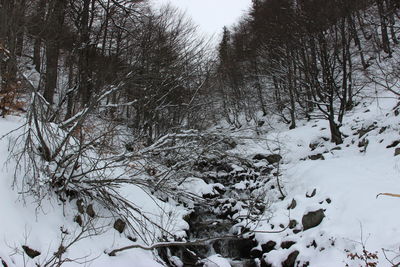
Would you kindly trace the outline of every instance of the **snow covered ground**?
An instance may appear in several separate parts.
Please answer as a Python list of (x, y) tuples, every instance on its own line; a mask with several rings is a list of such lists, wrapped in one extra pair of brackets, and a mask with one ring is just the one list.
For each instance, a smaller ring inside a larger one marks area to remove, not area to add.
[[(350, 113), (346, 116), (341, 131), (347, 136), (342, 144), (338, 146), (325, 140), (330, 138), (328, 121), (322, 120), (302, 121), (299, 125), (304, 124), (293, 130), (283, 130), (280, 125), (274, 125), (275, 129), (262, 138), (272, 140), (279, 140), (283, 160), (281, 177), (286, 195), (285, 201), (277, 201), (278, 195), (269, 194), (273, 203), (268, 210), (270, 219), (261, 223), (257, 230), (262, 231), (275, 231), (287, 226), (290, 220), (296, 220), (297, 226), (277, 234), (257, 233), (256, 237), (260, 244), (265, 244), (269, 241), (276, 242), (275, 249), (263, 255), (265, 261), (273, 266), (279, 266), (287, 259), (288, 255), (296, 250), (300, 252), (296, 260), (303, 264), (309, 262), (310, 266), (365, 266), (365, 262), (356, 258), (352, 261), (350, 254), (364, 255), (363, 245), (367, 251), (377, 255), (379, 259), (367, 259), (367, 262), (376, 263), (380, 266), (392, 266), (383, 253), (384, 249), (387, 258), (397, 263), (400, 259), (394, 259), (400, 252), (399, 230), (400, 230), (398, 210), (400, 199), (386, 196), (376, 197), (380, 192), (400, 193), (400, 181), (399, 156), (395, 156), (395, 151), (398, 146), (400, 123), (398, 101), (393, 95), (382, 93), (379, 99), (364, 100)], [(242, 143), (234, 152), (251, 156), (257, 153), (266, 153), (277, 148), (276, 144), (269, 141), (256, 142), (252, 140)], [(302, 216), (311, 211), (316, 211), (322, 209), (325, 216), (317, 227), (302, 231)], [(324, 160), (311, 160), (308, 156), (322, 154)], [(280, 244), (285, 241), (293, 241), (289, 248), (281, 248)], [(294, 199), (297, 207), (288, 209)], [(314, 197), (305, 197), (310, 195), (316, 188)]]
[[(0, 142), (0, 164), (1, 168), (0, 191), (0, 258), (9, 266), (43, 266), (54, 254), (58, 249), (64, 235), (64, 246), (79, 236), (82, 228), (73, 220), (77, 212), (75, 201), (63, 203), (50, 197), (41, 201), (40, 205), (29, 195), (22, 195), (17, 188), (11, 189), (14, 179), (15, 163), (13, 159), (8, 161), (10, 139), (21, 133), (21, 129), (3, 138)], [(133, 244), (123, 235), (112, 228), (112, 221), (101, 218), (101, 211), (97, 211), (99, 218), (95, 222), (99, 224), (98, 235), (90, 237), (86, 237), (88, 233), (82, 234), (83, 238), (67, 249), (67, 258), (71, 260), (66, 262), (63, 266), (76, 266), (81, 264), (87, 266), (163, 266), (156, 259), (151, 251), (136, 249), (131, 250), (127, 253), (122, 253), (115, 257), (111, 257), (105, 254), (113, 249)], [(187, 227), (187, 223), (181, 219), (183, 210), (173, 209), (161, 201), (156, 201), (140, 188), (135, 186), (123, 188), (123, 193), (148, 215), (155, 218), (160, 217), (160, 223), (163, 219), (160, 213), (160, 204), (166, 211), (170, 208), (170, 212), (176, 212), (177, 221), (169, 221), (169, 230), (181, 231)], [(10, 116), (0, 120), (0, 137), (22, 125), (24, 120), (19, 117)], [(42, 253), (33, 259), (24, 254), (22, 249), (24, 245)], [(83, 220), (89, 220), (86, 214)]]
[[(299, 121), (299, 127), (288, 131), (285, 125), (274, 123), (273, 129), (255, 139), (243, 138), (243, 133), (234, 134), (241, 143), (230, 152), (250, 157), (258, 153), (280, 153), (283, 157), (280, 167), (281, 179), (286, 197), (281, 201), (276, 189), (269, 191), (265, 202), (270, 204), (266, 211), (266, 217), (257, 227), (256, 237), (265, 262), (273, 266), (280, 266), (293, 252), (298, 251), (297, 261), (303, 266), (346, 266), (364, 266), (362, 259), (351, 259), (350, 254), (364, 256), (364, 247), (371, 257), (376, 253), (378, 259), (369, 258), (367, 262), (375, 263), (379, 266), (392, 266), (389, 260), (397, 264), (396, 256), (400, 254), (399, 226), (400, 216), (397, 209), (400, 198), (385, 196), (376, 197), (380, 193), (400, 193), (400, 155), (395, 156), (396, 150), (400, 154), (400, 110), (397, 99), (383, 92), (378, 99), (366, 98), (345, 117), (341, 130), (345, 136), (344, 143), (338, 146), (329, 142), (329, 126), (326, 120)], [(64, 204), (50, 199), (41, 202), (40, 206), (29, 196), (22, 197), (18, 189), (12, 190), (15, 167), (13, 160), (7, 162), (9, 152), (9, 135), (0, 141), (0, 165), (2, 169), (0, 183), (0, 257), (10, 266), (33, 266), (37, 263), (44, 264), (58, 248), (63, 235), (59, 228), (67, 230), (66, 243), (78, 235), (81, 228), (74, 221), (76, 206), (74, 201)], [(68, 249), (67, 256), (71, 261), (64, 266), (75, 266), (79, 263), (94, 266), (163, 266), (151, 252), (137, 249), (122, 252), (113, 258), (104, 253), (133, 243), (124, 236), (110, 227), (96, 236), (84, 238)], [(186, 211), (180, 208), (175, 208), (151, 197), (139, 187), (133, 186), (122, 189), (123, 194), (149, 214), (160, 217), (160, 221), (182, 237), (188, 226), (182, 219)], [(201, 179), (194, 177), (186, 180), (181, 186), (196, 195), (214, 193), (215, 185), (207, 184)], [(322, 210), (324, 215), (320, 225), (303, 230), (303, 216), (310, 212)], [(22, 125), (21, 117), (10, 116), (0, 120), (0, 136)], [(214, 255), (203, 261), (206, 266), (229, 266), (229, 261)], [(177, 215), (176, 221), (163, 221), (159, 206)], [(22, 252), (23, 244), (42, 253), (32, 260)], [(266, 253), (264, 244), (274, 244)], [(279, 233), (262, 233), (262, 231), (283, 231)], [(103, 224), (108, 227), (112, 222), (104, 220)], [(11, 136), (19, 135), (17, 130)], [(316, 154), (316, 160), (309, 159)], [(291, 220), (293, 225), (287, 227)]]

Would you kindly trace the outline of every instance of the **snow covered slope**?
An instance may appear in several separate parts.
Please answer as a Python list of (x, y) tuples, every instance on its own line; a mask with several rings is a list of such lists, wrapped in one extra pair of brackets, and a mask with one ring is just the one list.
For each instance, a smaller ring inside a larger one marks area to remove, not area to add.
[[(10, 140), (21, 132), (21, 128), (0, 140), (0, 164), (1, 168), (0, 183), (0, 257), (4, 266), (55, 266), (50, 260), (62, 245), (67, 248), (65, 266), (91, 265), (95, 266), (162, 266), (156, 259), (151, 251), (136, 249), (131, 250), (127, 253), (122, 253), (115, 257), (111, 257), (105, 253), (117, 248), (133, 244), (124, 235), (112, 228), (112, 221), (102, 217), (101, 210), (96, 210), (97, 215), (92, 222), (98, 226), (95, 227), (96, 233), (95, 237), (93, 231), (86, 232), (73, 220), (77, 213), (76, 201), (66, 202), (56, 201), (56, 195), (44, 200), (39, 203), (28, 194), (22, 195), (17, 188), (12, 189), (14, 179), (15, 163), (13, 159), (8, 161)], [(187, 228), (187, 224), (182, 220), (180, 214), (184, 211), (169, 207), (163, 202), (154, 200), (148, 194), (138, 187), (132, 186), (123, 189), (123, 193), (149, 216), (160, 217), (162, 222), (160, 206), (177, 214), (177, 220), (168, 222), (170, 231)], [(0, 120), (0, 137), (23, 125), (23, 118), (10, 116)], [(25, 254), (22, 246), (24, 246), (41, 253), (32, 259)], [(91, 220), (85, 213), (83, 220)], [(68, 247), (72, 242), (73, 246)]]
[[(398, 208), (400, 204), (400, 199), (386, 196), (376, 197), (380, 193), (400, 193), (400, 155), (396, 156), (400, 151), (400, 130), (399, 101), (390, 94), (382, 93), (379, 98), (364, 100), (347, 115), (341, 129), (343, 134), (347, 136), (339, 147), (329, 141), (329, 126), (327, 121), (322, 120), (302, 121), (295, 130), (284, 130), (279, 124), (259, 142), (251, 141), (244, 141), (234, 152), (251, 156), (257, 153), (269, 153), (279, 148), (283, 157), (280, 177), (286, 197), (283, 201), (278, 200), (279, 195), (271, 190), (269, 197), (272, 203), (267, 212), (269, 219), (260, 223), (256, 237), (259, 243), (259, 255), (263, 254), (262, 266), (289, 266), (294, 262), (300, 266), (365, 266), (366, 262), (380, 266), (393, 266), (390, 262), (397, 263), (400, 259), (394, 259), (400, 252), (400, 244), (399, 233), (400, 229)], [(311, 224), (318, 225), (304, 231), (304, 224)], [(264, 231), (280, 231), (283, 227), (283, 232), (274, 234), (260, 232)], [(268, 139), (280, 142), (264, 141)], [(364, 260), (368, 253), (372, 253)]]

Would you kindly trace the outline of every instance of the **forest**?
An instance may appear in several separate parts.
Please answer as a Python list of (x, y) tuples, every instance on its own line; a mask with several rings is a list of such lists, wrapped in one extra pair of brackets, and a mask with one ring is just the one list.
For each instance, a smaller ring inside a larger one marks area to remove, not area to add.
[[(310, 266), (321, 266), (304, 256), (297, 240), (286, 248), (283, 241), (280, 251), (288, 251), (294, 243), (297, 249), (286, 255), (265, 260), (278, 241), (263, 240), (256, 235), (278, 235), (288, 230), (295, 234), (318, 226), (329, 213), (322, 209), (303, 215), (302, 228), (296, 233), (298, 221), (290, 217), (287, 226), (268, 228), (273, 220), (272, 206), (285, 210), (296, 209), (296, 200), (290, 190), (297, 182), (289, 180), (292, 164), (325, 159), (332, 155), (353, 147), (364, 155), (382, 145), (400, 155), (397, 125), (400, 69), (399, 42), (400, 0), (253, 0), (250, 8), (235, 24), (224, 27), (215, 48), (213, 41), (202, 36), (190, 18), (171, 4), (156, 9), (145, 0), (0, 0), (0, 109), (4, 128), (0, 142), (4, 164), (10, 166), (3, 176), (8, 178), (0, 185), (41, 217), (53, 205), (65, 222), (51, 239), (40, 252), (27, 245), (28, 236), (20, 246), (0, 245), (0, 258), (4, 266), (57, 266), (81, 263), (82, 257), (69, 251), (81, 241), (102, 238), (98, 243), (105, 244), (101, 264), (86, 258), (82, 262), (110, 266), (195, 266)], [(362, 261), (361, 266), (395, 266), (399, 251), (390, 260), (382, 247), (383, 254), (369, 252), (361, 234), (362, 254), (350, 250), (342, 253), (350, 261)], [(133, 250), (133, 257), (150, 258), (142, 264), (110, 263), (108, 259)], [(387, 101), (397, 101), (386, 115), (378, 118), (383, 111), (372, 112), (375, 101), (380, 108)], [(277, 130), (299, 140), (291, 151), (292, 141), (281, 139)], [(314, 154), (300, 154), (303, 141)], [(306, 132), (319, 127), (318, 131), (309, 140)], [(306, 194), (306, 199), (316, 199), (315, 190)], [(390, 186), (372, 194), (382, 193), (395, 188)], [(74, 235), (64, 225), (74, 225)], [(4, 251), (13, 246), (14, 256)], [(140, 249), (150, 254), (137, 256)], [(376, 265), (377, 258), (386, 264)], [(377, 117), (364, 117), (371, 112)], [(119, 232), (118, 241), (114, 232)]]

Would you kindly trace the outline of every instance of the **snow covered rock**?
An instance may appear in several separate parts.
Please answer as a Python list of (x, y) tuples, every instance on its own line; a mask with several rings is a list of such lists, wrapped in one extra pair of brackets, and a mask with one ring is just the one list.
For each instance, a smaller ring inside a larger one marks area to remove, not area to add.
[(294, 267), (296, 262), (296, 260), (299, 254), (299, 251), (296, 250), (289, 254), (288, 258), (283, 262), (282, 263), (282, 267)]
[(302, 219), (303, 229), (304, 231), (317, 226), (320, 224), (325, 216), (324, 212), (322, 209), (318, 209), (320, 210), (310, 212), (304, 215)]
[(280, 162), (282, 160), (282, 156), (278, 154), (264, 155), (266, 154), (256, 154), (253, 158), (253, 160), (267, 160), (269, 164), (274, 164)]

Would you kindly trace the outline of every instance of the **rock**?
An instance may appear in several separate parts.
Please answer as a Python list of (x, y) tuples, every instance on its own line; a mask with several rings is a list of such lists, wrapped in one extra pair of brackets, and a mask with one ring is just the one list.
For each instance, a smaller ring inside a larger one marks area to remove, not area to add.
[(325, 216), (323, 209), (318, 209), (320, 210), (310, 212), (304, 215), (302, 219), (303, 231), (307, 230), (314, 227), (318, 226), (322, 221)]
[(329, 198), (327, 198), (326, 201), (329, 205), (331, 203), (331, 199)]
[(79, 212), (79, 213), (83, 214), (84, 212), (84, 208), (83, 201), (84, 200), (81, 199), (77, 200), (76, 204)]
[(282, 267), (294, 267), (296, 262), (296, 260), (299, 254), (299, 251), (296, 250), (289, 254), (289, 255), (286, 260), (282, 262)]
[(289, 229), (293, 229), (297, 226), (298, 222), (295, 220), (290, 220), (288, 227), (289, 225)]
[(188, 249), (186, 249), (182, 251), (182, 255), (181, 259), (184, 264), (184, 266), (196, 266), (200, 259), (195, 253)]
[(273, 168), (266, 167), (261, 169), (261, 173), (262, 175), (266, 175), (270, 174), (273, 169)]
[(297, 203), (295, 199), (292, 199), (292, 201), (290, 205), (289, 205), (287, 209), (290, 209), (288, 210), (293, 209), (297, 206)]
[(310, 143), (309, 146), (310, 150), (311, 149), (312, 152), (314, 150), (321, 144), (317, 142), (313, 143)]
[(261, 260), (260, 267), (271, 267), (273, 266), (269, 263), (267, 261), (266, 255), (264, 255), (264, 256)]
[(89, 216), (93, 218), (96, 215), (94, 209), (93, 210), (93, 205), (91, 204), (90, 203), (87, 207), (86, 212)]
[(281, 248), (284, 249), (288, 249), (295, 244), (297, 243), (293, 241), (285, 241), (281, 243)]
[(220, 163), (216, 164), (216, 171), (219, 172), (223, 171), (229, 173), (234, 170), (233, 167), (229, 164), (225, 162), (218, 162)]
[(358, 131), (359, 137), (360, 138), (369, 132), (377, 128), (377, 126), (373, 125), (368, 126), (370, 127), (364, 128), (363, 128)]
[(396, 148), (395, 151), (394, 156), (396, 156), (400, 154), (400, 148)]
[(331, 151), (339, 150), (343, 149), (339, 146), (337, 146), (333, 148), (332, 147)]
[(25, 245), (22, 246), (22, 247), (24, 251), (30, 258), (34, 258), (40, 255), (42, 254), (39, 251), (32, 249), (29, 247)]
[(379, 130), (379, 134), (381, 134), (386, 131), (387, 127), (383, 127)]
[(219, 196), (218, 194), (206, 193), (205, 195), (204, 193), (202, 197), (205, 199), (213, 199)]
[(268, 241), (267, 243), (261, 245), (262, 249), (263, 252), (266, 253), (267, 253), (275, 249), (276, 243), (277, 242), (270, 240), (272, 241)]
[(125, 230), (126, 224), (123, 220), (119, 219), (118, 218), (115, 222), (113, 227), (120, 233), (121, 233)]
[(396, 147), (399, 143), (400, 145), (400, 140), (395, 140), (397, 141), (393, 141), (392, 144), (391, 144), (385, 147), (387, 148), (391, 148)]
[(364, 147), (365, 151), (369, 143), (369, 141), (365, 138), (363, 139), (358, 143), (358, 147)]
[(314, 239), (310, 245), (310, 246), (314, 246), (312, 247), (317, 248), (317, 244), (315, 240)]
[(251, 248), (250, 254), (251, 258), (258, 258), (262, 257), (263, 253), (263, 251), (258, 248), (253, 248), (252, 250)]
[[(228, 241), (228, 246), (229, 250), (233, 252), (236, 250), (237, 252), (232, 255), (235, 256), (242, 258), (250, 258), (251, 256), (251, 251), (256, 245), (257, 247), (257, 242), (253, 240), (249, 239), (239, 239), (233, 240), (233, 239)], [(232, 249), (232, 250), (230, 249), (231, 247)]]
[(82, 226), (83, 225), (83, 221), (81, 216), (80, 215), (76, 215), (74, 219), (74, 222), (78, 223), (79, 226)]
[(8, 265), (0, 256), (1, 263), (3, 266), (4, 267), (8, 267)]
[(137, 238), (133, 236), (127, 236), (127, 239), (133, 242), (137, 242)]
[(170, 264), (170, 266), (178, 267), (179, 266), (184, 266), (184, 264), (179, 257), (175, 256), (170, 256), (172, 257), (169, 257), (168, 261)]
[(264, 154), (256, 154), (253, 158), (253, 160), (266, 160), (268, 156)]
[[(216, 240), (218, 241), (213, 242), (212, 246), (215, 252), (220, 255), (227, 258), (247, 259), (254, 258), (254, 254), (260, 253), (257, 251), (253, 251), (258, 244), (255, 240), (242, 238), (243, 239)], [(206, 247), (208, 251), (208, 246), (206, 246)], [(197, 246), (196, 249), (197, 251)]]
[(309, 159), (312, 160), (325, 160), (324, 156), (320, 153), (318, 154), (309, 156)]
[(311, 191), (311, 194), (306, 193), (306, 197), (309, 198), (311, 198), (315, 196), (316, 194), (316, 189), (313, 189), (312, 193)]
[(268, 163), (273, 164), (278, 163), (282, 160), (282, 156), (278, 154), (274, 154), (267, 156), (266, 160), (267, 158)]

